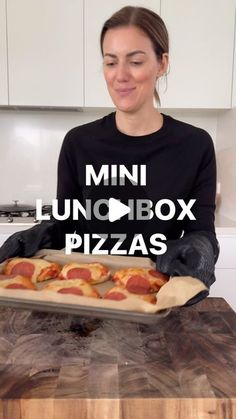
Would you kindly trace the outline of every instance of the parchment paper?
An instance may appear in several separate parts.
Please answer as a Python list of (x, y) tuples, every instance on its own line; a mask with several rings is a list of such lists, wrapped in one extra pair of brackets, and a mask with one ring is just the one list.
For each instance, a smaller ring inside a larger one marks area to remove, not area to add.
[[(94, 308), (107, 308), (115, 310), (123, 310), (147, 313), (156, 313), (164, 309), (183, 305), (200, 292), (208, 288), (199, 280), (189, 276), (184, 277), (173, 277), (161, 288), (157, 294), (157, 304), (152, 304), (140, 299), (134, 295), (129, 298), (120, 301), (116, 301), (104, 299), (98, 299), (66, 294), (62, 294), (50, 291), (44, 291), (40, 289), (43, 284), (40, 284), (38, 291), (28, 290), (8, 290), (0, 287), (0, 296), (27, 299), (34, 301), (51, 301), (60, 304), (66, 303), (77, 304), (83, 306)], [(77, 252), (70, 255), (65, 255), (64, 251), (44, 249), (38, 252), (34, 257), (39, 257), (52, 262), (56, 262), (62, 265), (72, 262), (84, 263), (99, 262), (105, 264), (110, 270), (112, 274), (119, 269), (131, 267), (141, 267), (155, 269), (155, 263), (148, 258), (123, 256), (101, 255), (86, 255)], [(101, 295), (102, 295), (109, 289), (116, 285), (110, 280), (102, 284), (98, 284), (95, 286)], [(0, 265), (0, 272), (1, 274), (4, 263)]]

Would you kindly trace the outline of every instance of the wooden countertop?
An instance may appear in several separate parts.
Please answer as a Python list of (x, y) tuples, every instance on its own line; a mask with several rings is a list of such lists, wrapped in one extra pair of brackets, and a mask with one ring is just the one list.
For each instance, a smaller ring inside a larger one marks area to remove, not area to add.
[(16, 310), (0, 307), (0, 419), (174, 419), (206, 419), (211, 418), (236, 419), (236, 314), (222, 298), (208, 298), (197, 305), (173, 310), (167, 318), (162, 318), (159, 324), (152, 326), (109, 320), (104, 321), (65, 315), (55, 315), (47, 313)]

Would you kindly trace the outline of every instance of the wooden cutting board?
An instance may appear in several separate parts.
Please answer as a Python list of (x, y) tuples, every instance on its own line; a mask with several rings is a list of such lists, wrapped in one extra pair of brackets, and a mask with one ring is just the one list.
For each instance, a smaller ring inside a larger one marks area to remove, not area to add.
[(110, 320), (103, 321), (72, 316), (0, 308), (0, 419), (169, 419), (206, 419), (210, 418), (231, 419), (236, 418), (236, 315), (227, 303), (221, 298), (208, 298), (195, 306), (175, 309), (157, 325), (153, 326)]

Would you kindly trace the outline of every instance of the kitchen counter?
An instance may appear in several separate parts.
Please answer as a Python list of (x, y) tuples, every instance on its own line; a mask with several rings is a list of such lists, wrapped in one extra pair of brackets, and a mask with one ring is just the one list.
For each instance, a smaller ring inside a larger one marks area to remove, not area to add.
[(0, 307), (0, 419), (7, 419), (144, 419), (181, 419), (236, 418), (236, 314), (222, 298), (208, 298), (197, 305), (173, 310), (166, 318), (162, 318), (159, 324), (152, 326), (109, 320), (86, 319), (73, 316), (17, 310)]

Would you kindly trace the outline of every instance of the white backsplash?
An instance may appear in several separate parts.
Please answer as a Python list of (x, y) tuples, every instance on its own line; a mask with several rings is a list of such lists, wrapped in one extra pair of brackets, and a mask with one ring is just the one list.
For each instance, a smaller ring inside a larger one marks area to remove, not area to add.
[[(101, 117), (106, 114), (112, 111), (112, 109), (95, 109), (82, 112), (74, 111), (36, 110), (0, 110), (0, 130), (1, 134), (0, 141), (0, 179), (0, 204), (10, 203), (14, 200), (18, 200), (22, 203), (34, 204), (37, 198), (43, 199), (43, 203), (50, 203), (56, 194), (57, 163), (60, 149), (64, 137), (67, 131), (73, 127), (80, 125)], [(184, 121), (203, 128), (207, 130), (212, 137), (214, 142), (216, 141), (217, 119), (217, 112), (204, 110), (178, 111), (163, 110), (163, 112)]]
[(221, 216), (231, 220), (236, 224), (236, 109), (222, 111), (222, 112), (218, 119), (216, 148), (218, 181), (220, 182), (220, 189), (221, 199), (220, 199), (218, 211)]
[(57, 163), (60, 150), (63, 139), (67, 131), (73, 127), (82, 124), (99, 117), (98, 113), (85, 113), (74, 111), (25, 111), (21, 110), (17, 111), (5, 111), (0, 111), (0, 125), (1, 129), (0, 148), (1, 156), (0, 175), (1, 179), (0, 184), (0, 204), (13, 202), (11, 200), (18, 200), (23, 203), (34, 204), (37, 198), (41, 198), (44, 203), (50, 203), (55, 196), (56, 192), (56, 183)]

